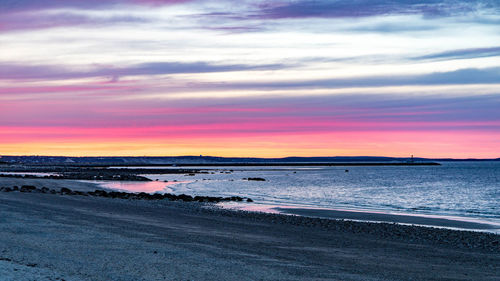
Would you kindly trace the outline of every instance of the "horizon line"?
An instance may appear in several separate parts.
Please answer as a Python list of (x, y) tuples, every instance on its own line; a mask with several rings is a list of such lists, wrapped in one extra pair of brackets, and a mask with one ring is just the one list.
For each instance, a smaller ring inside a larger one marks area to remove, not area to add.
[(500, 157), (482, 158), (477, 158), (473, 157), (463, 158), (439, 157), (415, 157), (413, 154), (407, 157), (395, 156), (372, 156), (364, 155), (336, 156), (294, 156), (272, 157), (239, 156), (225, 156), (203, 155), (187, 155), (165, 156), (151, 156), (145, 155), (141, 156), (133, 155), (128, 156), (124, 155), (116, 156), (108, 156), (104, 155), (98, 156), (79, 156), (57, 155), (0, 155), (0, 159), (2, 157), (48, 157), (71, 158), (170, 158), (193, 157), (197, 157), (201, 158), (205, 157), (210, 158), (218, 158), (235, 159), (242, 158), (265, 159), (275, 159), (298, 158), (342, 158), (340, 157), (349, 158), (360, 158), (364, 157), (369, 158), (385, 158), (404, 159), (409, 158), (420, 159), (443, 160), (496, 160), (500, 159)]

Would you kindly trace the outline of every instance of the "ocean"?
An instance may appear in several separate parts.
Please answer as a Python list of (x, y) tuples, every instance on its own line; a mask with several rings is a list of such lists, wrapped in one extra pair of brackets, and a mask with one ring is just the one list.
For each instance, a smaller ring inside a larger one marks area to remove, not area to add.
[[(463, 162), (442, 162), (440, 166), (384, 166), (284, 167), (199, 167), (207, 170), (208, 174), (184, 175), (144, 175), (156, 181), (151, 183), (127, 183), (121, 182), (105, 183), (105, 187), (131, 191), (160, 192), (209, 196), (239, 196), (253, 198), (255, 206), (285, 206), (350, 210), (362, 210), (379, 212), (452, 217), (469, 220), (493, 223), (500, 225), (500, 161), (465, 161)], [(266, 181), (250, 181), (245, 178), (264, 178)]]

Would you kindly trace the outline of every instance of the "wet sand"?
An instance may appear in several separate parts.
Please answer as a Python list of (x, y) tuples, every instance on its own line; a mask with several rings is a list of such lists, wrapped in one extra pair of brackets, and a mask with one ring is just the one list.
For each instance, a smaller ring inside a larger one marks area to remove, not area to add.
[(421, 225), (464, 229), (465, 230), (475, 230), (496, 231), (500, 231), (500, 226), (485, 223), (457, 220), (445, 218), (427, 217), (423, 216), (396, 214), (390, 214), (373, 212), (353, 211), (319, 209), (290, 208), (275, 207), (275, 209), (282, 213), (289, 214), (335, 219), (341, 219), (367, 221), (397, 223)]

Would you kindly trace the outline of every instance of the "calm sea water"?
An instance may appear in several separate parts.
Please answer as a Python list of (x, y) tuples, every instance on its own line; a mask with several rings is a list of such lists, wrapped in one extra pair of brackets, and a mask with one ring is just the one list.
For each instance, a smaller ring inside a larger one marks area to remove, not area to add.
[[(500, 223), (500, 162), (443, 162), (441, 166), (400, 166), (352, 167), (220, 167), (210, 168), (209, 174), (183, 175), (146, 175), (151, 179), (160, 181), (152, 183), (108, 183), (107, 187), (136, 191), (161, 191), (179, 194), (183, 193), (196, 195), (227, 196), (237, 195), (251, 198), (258, 204), (263, 204), (344, 209), (372, 210), (386, 212), (452, 216)], [(257, 177), (265, 178), (267, 181), (247, 181), (242, 178)]]

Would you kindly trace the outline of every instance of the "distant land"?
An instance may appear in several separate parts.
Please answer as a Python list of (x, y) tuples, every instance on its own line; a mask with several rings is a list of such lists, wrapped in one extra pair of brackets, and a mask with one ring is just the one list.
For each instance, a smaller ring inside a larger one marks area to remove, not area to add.
[(500, 161), (500, 158), (490, 159), (463, 159), (441, 158), (414, 158), (366, 156), (346, 156), (324, 157), (295, 157), (273, 158), (232, 157), (196, 156), (170, 156), (166, 157), (158, 156), (149, 156), (135, 157), (131, 156), (117, 157), (76, 157), (54, 156), (0, 156), (0, 164), (30, 164), (34, 165), (38, 164), (45, 165), (49, 164), (56, 165), (101, 165), (105, 166), (114, 165), (122, 166), (137, 165), (172, 165), (195, 164), (207, 165), (232, 164), (258, 164), (262, 165), (269, 164), (289, 164), (293, 163), (298, 164), (302, 163), (306, 164), (319, 163), (389, 163), (428, 162), (437, 161), (441, 162), (446, 161)]

